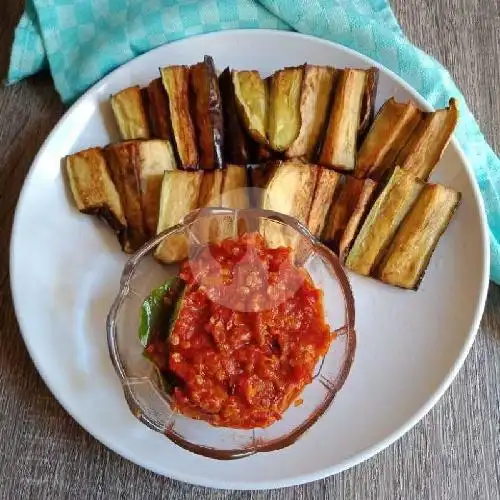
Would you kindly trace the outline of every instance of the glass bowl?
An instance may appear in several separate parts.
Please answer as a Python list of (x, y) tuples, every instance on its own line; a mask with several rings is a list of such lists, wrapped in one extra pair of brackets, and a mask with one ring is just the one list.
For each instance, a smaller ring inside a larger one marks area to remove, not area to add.
[[(217, 459), (237, 459), (261, 452), (273, 451), (289, 446), (304, 434), (326, 411), (343, 385), (352, 365), (356, 346), (354, 301), (349, 281), (335, 254), (323, 245), (296, 219), (275, 212), (258, 209), (237, 210), (222, 208), (206, 208), (190, 213), (181, 223), (162, 233), (143, 246), (126, 264), (121, 279), (119, 292), (110, 310), (107, 321), (107, 333), (109, 352), (115, 369), (121, 381), (126, 401), (134, 416), (150, 428), (162, 434), (178, 445), (194, 453)], [(178, 272), (178, 264), (160, 265), (152, 255), (161, 244), (163, 249), (178, 248), (181, 241), (188, 257), (215, 238), (236, 237), (246, 232), (260, 232), (270, 247), (283, 243), (294, 248), (295, 265), (302, 266), (309, 272), (316, 287), (323, 289), (326, 320), (335, 336), (327, 353), (317, 364), (312, 383), (306, 386), (300, 396), (302, 403), (298, 406), (291, 405), (280, 420), (268, 427), (246, 430), (218, 427), (185, 416), (173, 410), (171, 397), (163, 390), (157, 369), (143, 354), (143, 347), (138, 338), (141, 305), (150, 292)]]

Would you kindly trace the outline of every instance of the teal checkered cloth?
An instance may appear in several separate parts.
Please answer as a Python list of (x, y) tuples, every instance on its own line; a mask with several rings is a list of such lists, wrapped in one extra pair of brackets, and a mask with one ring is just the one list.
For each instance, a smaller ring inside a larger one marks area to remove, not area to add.
[(50, 68), (56, 88), (65, 102), (70, 102), (110, 71), (138, 55), (156, 46), (193, 35), (227, 29), (244, 28), (266, 28), (298, 31), (340, 43), (372, 58), (399, 75), (413, 87), (434, 107), (445, 107), (450, 96), (458, 97), (461, 113), (456, 135), (461, 147), (474, 171), (485, 202), (490, 232), (491, 264), (491, 279), (500, 284), (500, 161), (486, 142), (462, 95), (448, 73), (438, 62), (415, 47), (405, 38), (386, 0), (104, 0), (27, 0), (26, 9), (16, 30), (7, 82), (13, 83), (46, 67)]

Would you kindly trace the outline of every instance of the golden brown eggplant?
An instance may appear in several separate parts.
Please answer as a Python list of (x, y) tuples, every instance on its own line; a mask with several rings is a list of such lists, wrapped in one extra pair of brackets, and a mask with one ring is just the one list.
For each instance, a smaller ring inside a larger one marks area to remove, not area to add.
[(250, 139), (245, 132), (238, 117), (235, 96), (235, 92), (230, 69), (226, 68), (219, 77), (219, 86), (222, 100), (223, 112), (224, 134), (224, 159), (226, 163), (241, 165), (245, 165), (251, 162), (252, 156), (251, 154), (252, 144)]
[[(273, 173), (266, 185), (261, 198), (261, 207), (294, 217), (306, 226), (310, 210), (317, 178), (317, 170), (300, 161), (289, 160), (278, 163), (273, 169)], [(261, 231), (268, 244), (272, 247), (285, 246), (294, 246), (294, 239), (287, 229), (271, 221), (264, 221), (261, 226)]]
[(224, 177), (222, 191), (222, 206), (224, 207), (236, 209), (245, 209), (250, 207), (250, 200), (249, 195), (247, 171), (245, 166), (233, 165), (228, 165), (224, 172)]
[(198, 204), (198, 208), (222, 206), (222, 199), (221, 197), (225, 171), (218, 169), (217, 170), (205, 172), (202, 179)]
[(122, 244), (123, 250), (128, 253), (134, 252), (147, 241), (148, 237), (143, 215), (141, 203), (141, 192), (137, 166), (139, 155), (139, 145), (141, 141), (134, 140), (109, 145), (105, 150), (106, 157), (111, 175), (116, 187), (121, 200), (127, 224), (127, 228), (123, 235)]
[(189, 68), (185, 66), (171, 66), (161, 69), (162, 81), (168, 97), (171, 122), (175, 146), (179, 160), (180, 167), (186, 169), (197, 169), (199, 160), (196, 141), (195, 129), (190, 114), (189, 89)]
[(359, 128), (362, 102), (366, 80), (366, 71), (354, 69), (344, 69), (339, 77), (335, 90), (332, 107), (330, 114), (328, 127), (321, 150), (319, 162), (320, 164), (346, 171), (354, 171), (356, 160), (357, 138)]
[(92, 148), (67, 156), (65, 160), (65, 167), (70, 190), (76, 207), (80, 212), (97, 216), (106, 221), (113, 230), (119, 235), (125, 230), (126, 222), (120, 198), (115, 186), (110, 176), (102, 150), (98, 148)]
[[(165, 172), (162, 184), (160, 200), (160, 205), (157, 234), (181, 222), (183, 218), (193, 210), (197, 208), (199, 196), (203, 175), (203, 171), (193, 172), (176, 170)], [(178, 262), (187, 258), (189, 241), (187, 233), (182, 233), (166, 238), (158, 247), (155, 252), (155, 258), (164, 263)]]
[(415, 204), (404, 220), (389, 248), (376, 274), (378, 278), (387, 283), (396, 286), (409, 289), (417, 289), (425, 272), (437, 243), (451, 220), (460, 201), (461, 194), (451, 189), (438, 184), (426, 184)]
[(322, 167), (310, 166), (317, 169), (317, 180), (307, 224), (310, 231), (313, 235), (319, 238), (323, 231), (325, 224), (327, 215), (334, 196), (335, 190), (342, 175), (332, 170)]
[(235, 92), (236, 106), (239, 116), (246, 130), (253, 139), (261, 144), (268, 144), (266, 132), (268, 117), (268, 90), (266, 82), (262, 79), (258, 71), (238, 71), (232, 70), (232, 80)]
[(155, 236), (157, 227), (161, 187), (164, 174), (165, 171), (176, 170), (176, 162), (173, 149), (169, 141), (157, 139), (137, 142), (138, 152), (136, 167), (140, 185), (141, 197), (141, 203), (145, 226), (149, 237)]
[(346, 267), (359, 274), (367, 276), (376, 268), (388, 246), (391, 242), (406, 215), (414, 204), (422, 189), (422, 183), (397, 166), (387, 184), (374, 203), (363, 224), (346, 259)]
[(161, 77), (151, 81), (146, 90), (148, 98), (148, 111), (151, 133), (153, 137), (166, 140), (170, 140), (172, 134), (170, 122), (170, 114), (168, 101), (168, 97), (164, 88)]
[(111, 105), (119, 131), (120, 135), (123, 140), (150, 138), (150, 132), (148, 120), (141, 90), (139, 86), (135, 86), (122, 90), (111, 97)]
[(421, 120), (422, 113), (412, 101), (405, 103), (398, 103), (394, 98), (390, 98), (379, 111), (358, 152), (355, 175), (358, 179), (368, 177), (379, 180), (396, 165), (395, 161), (397, 156), (402, 149)]
[(271, 78), (269, 96), (269, 117), (267, 123), (267, 136), (271, 147), (276, 151), (285, 151), (293, 142), (297, 137), (299, 133), (301, 125), (300, 101), (303, 75), (304, 71), (303, 67), (296, 67), (294, 68), (285, 68), (274, 73)]
[(431, 113), (426, 113), (406, 145), (400, 152), (396, 161), (398, 165), (407, 170), (425, 182), (441, 157), (450, 139), (458, 120), (458, 109), (456, 99), (450, 99), (448, 108), (441, 109)]
[(379, 75), (379, 70), (375, 66), (367, 70), (367, 74), (361, 109), (360, 122), (358, 133), (358, 144), (360, 144), (368, 131), (373, 121), (374, 115), (376, 97)]
[(224, 136), (222, 108), (222, 104), (217, 75), (212, 57), (205, 56), (204, 61), (192, 66), (190, 71), (191, 77), (191, 88), (193, 92), (194, 100), (193, 109), (198, 141), (198, 145), (200, 160), (200, 166), (204, 169), (223, 168), (223, 160), (222, 156)]
[(300, 118), (301, 122), (299, 134), (287, 150), (285, 154), (288, 158), (302, 157), (308, 160), (312, 160), (317, 148), (321, 133), (327, 119), (331, 97), (337, 72), (334, 68), (325, 66), (316, 66), (305, 64), (300, 100)]
[(328, 215), (326, 224), (321, 239), (344, 261), (363, 220), (371, 205), (375, 191), (376, 183), (370, 179), (360, 180), (350, 176), (345, 176), (344, 182), (340, 187)]

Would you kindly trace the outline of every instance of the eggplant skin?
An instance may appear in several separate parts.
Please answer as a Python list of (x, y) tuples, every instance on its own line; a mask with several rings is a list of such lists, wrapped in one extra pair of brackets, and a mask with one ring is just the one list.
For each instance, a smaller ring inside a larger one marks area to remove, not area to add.
[(367, 74), (365, 88), (362, 103), (360, 118), (360, 123), (358, 133), (358, 144), (361, 143), (364, 137), (368, 131), (373, 121), (375, 108), (375, 104), (379, 77), (379, 68), (373, 67), (367, 70)]
[(403, 288), (417, 290), (440, 238), (448, 226), (461, 200), (461, 194), (449, 188), (436, 184), (426, 184), (417, 201), (404, 220), (375, 275), (379, 279), (388, 284)]
[(190, 68), (190, 82), (193, 98), (193, 105), (192, 107), (197, 134), (201, 168), (207, 170), (215, 168), (222, 168), (223, 164), (222, 154), (224, 133), (223, 128), (222, 105), (217, 76), (212, 58), (206, 57), (204, 61), (195, 65)]
[(75, 206), (80, 212), (96, 216), (102, 219), (115, 231), (120, 238), (126, 227), (126, 222), (120, 198), (108, 170), (102, 148), (91, 148), (86, 150), (67, 156), (64, 163), (66, 176)]
[(232, 70), (232, 80), (235, 92), (236, 106), (239, 117), (249, 135), (256, 141), (261, 144), (267, 145), (268, 143), (266, 131), (267, 127), (268, 113), (268, 88), (267, 84), (261, 77), (258, 71), (238, 71)]
[[(181, 222), (184, 217), (197, 207), (203, 175), (202, 171), (193, 172), (177, 170), (165, 172), (162, 184), (160, 200), (160, 205), (158, 221), (157, 234)], [(180, 233), (165, 239), (157, 248), (154, 255), (156, 259), (163, 263), (171, 263), (181, 261), (188, 257), (189, 244), (188, 235), (185, 233)]]
[(150, 132), (149, 125), (143, 100), (143, 95), (139, 86), (134, 86), (121, 91), (111, 97), (111, 105), (122, 140), (140, 139), (142, 138), (146, 139), (150, 137)]
[(195, 129), (190, 114), (189, 85), (189, 68), (185, 66), (170, 66), (161, 69), (162, 81), (168, 97), (172, 128), (175, 145), (179, 161), (180, 167), (186, 169), (197, 169), (199, 160), (198, 152), (196, 142)]
[(123, 250), (127, 253), (133, 253), (138, 249), (147, 241), (148, 237), (142, 210), (140, 185), (138, 172), (139, 148), (141, 141), (137, 140), (133, 140), (109, 145), (105, 150), (106, 157), (110, 172), (123, 205), (124, 213), (127, 223), (127, 227), (123, 237), (122, 244)]
[(147, 88), (148, 104), (148, 112), (151, 131), (153, 137), (166, 140), (170, 140), (172, 135), (170, 120), (170, 114), (168, 102), (168, 97), (162, 83), (161, 77), (151, 81)]
[(387, 184), (373, 205), (357, 236), (345, 262), (347, 268), (361, 275), (368, 276), (376, 269), (388, 246), (394, 237), (403, 220), (415, 202), (422, 189), (423, 184), (405, 171), (397, 167)]
[(336, 85), (328, 126), (321, 150), (319, 160), (319, 164), (336, 168), (343, 171), (354, 171), (356, 162), (357, 138), (360, 119), (361, 108), (366, 79), (366, 72), (362, 70), (344, 69), (341, 74)]
[(267, 136), (272, 149), (282, 152), (288, 148), (298, 136), (301, 127), (300, 100), (304, 70), (302, 66), (296, 68), (286, 68), (278, 71), (273, 74), (270, 81), (269, 114), (267, 125)]
[(232, 164), (245, 165), (251, 162), (251, 143), (242, 126), (238, 117), (235, 98), (235, 92), (230, 69), (226, 68), (219, 77), (219, 86), (221, 97), (223, 112), (224, 134), (224, 162)]

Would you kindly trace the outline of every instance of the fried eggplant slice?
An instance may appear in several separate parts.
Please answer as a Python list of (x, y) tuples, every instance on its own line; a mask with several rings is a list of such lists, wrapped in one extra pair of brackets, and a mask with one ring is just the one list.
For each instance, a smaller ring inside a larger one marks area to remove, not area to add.
[(108, 170), (103, 152), (100, 148), (92, 148), (67, 156), (65, 160), (65, 168), (70, 189), (76, 207), (80, 212), (97, 216), (107, 222), (110, 227), (120, 236), (125, 231), (126, 223), (120, 198)]
[(261, 206), (262, 195), (268, 182), (274, 173), (274, 171), (280, 163), (279, 161), (271, 161), (266, 163), (247, 165), (249, 183), (251, 187), (250, 192), (251, 204), (255, 207)]
[(222, 100), (223, 112), (224, 134), (224, 159), (226, 163), (241, 165), (245, 165), (251, 162), (251, 153), (252, 145), (240, 122), (237, 112), (234, 87), (230, 69), (226, 68), (219, 77), (219, 87)]
[(406, 215), (414, 204), (422, 189), (422, 183), (397, 166), (387, 184), (374, 203), (363, 224), (346, 259), (346, 267), (359, 274), (369, 276), (377, 266), (383, 256), (384, 252), (388, 247)]
[(404, 220), (388, 250), (377, 272), (376, 276), (384, 282), (399, 287), (417, 290), (419, 285), (440, 238), (448, 226), (460, 202), (461, 197), (460, 193), (439, 184), (426, 184), (415, 204)]
[(361, 109), (367, 74), (365, 70), (349, 69), (344, 69), (339, 77), (336, 87), (327, 130), (320, 153), (319, 164), (329, 166), (345, 171), (354, 171), (356, 160), (357, 138), (360, 121)]
[(426, 113), (408, 142), (401, 151), (396, 160), (397, 164), (425, 182), (441, 157), (450, 139), (458, 120), (458, 110), (457, 101), (452, 98), (449, 102), (449, 107), (430, 113)]
[(278, 71), (273, 74), (270, 82), (269, 99), (269, 116), (267, 126), (267, 136), (271, 147), (276, 151), (285, 151), (293, 142), (297, 137), (299, 133), (301, 125), (300, 101), (303, 75), (304, 71), (303, 67), (296, 67), (292, 68), (286, 68)]
[(286, 151), (285, 155), (290, 158), (298, 157), (302, 157), (309, 161), (313, 159), (321, 134), (326, 122), (335, 80), (338, 72), (333, 67), (309, 65), (305, 64), (300, 100), (300, 130), (297, 137)]
[(221, 197), (225, 171), (218, 169), (217, 170), (205, 172), (202, 179), (198, 204), (198, 208), (221, 206)]
[(148, 112), (151, 131), (151, 135), (156, 138), (167, 140), (170, 140), (172, 134), (170, 122), (170, 114), (168, 101), (168, 97), (164, 88), (161, 78), (157, 78), (150, 83), (146, 89), (148, 100)]
[(150, 137), (150, 132), (148, 120), (141, 90), (139, 86), (133, 86), (125, 89), (111, 96), (111, 105), (119, 131), (120, 135), (123, 140), (140, 139), (146, 139)]
[(140, 141), (138, 144), (138, 158), (137, 165), (141, 196), (141, 203), (145, 226), (149, 237), (155, 236), (158, 222), (159, 205), (161, 188), (164, 172), (176, 169), (176, 162), (173, 149), (169, 141), (157, 139), (156, 140)]
[(313, 235), (319, 238), (323, 231), (325, 224), (327, 215), (333, 199), (341, 174), (323, 167), (317, 167), (311, 166), (311, 168), (317, 168), (317, 182), (309, 215), (307, 224), (310, 231)]
[(173, 136), (177, 153), (179, 160), (180, 167), (186, 169), (197, 169), (199, 160), (196, 142), (195, 129), (190, 114), (189, 89), (189, 68), (185, 66), (170, 66), (161, 69), (162, 82), (167, 94), (169, 106)]
[(134, 252), (147, 241), (148, 237), (147, 230), (144, 221), (141, 199), (141, 191), (138, 172), (139, 150), (139, 146), (142, 141), (134, 140), (112, 144), (106, 147), (105, 153), (111, 175), (116, 187), (121, 200), (125, 216), (127, 223), (127, 227), (123, 235), (122, 244), (123, 250), (128, 253)]
[(349, 176), (345, 176), (344, 182), (340, 187), (330, 210), (324, 230), (321, 239), (338, 255), (342, 262), (344, 261), (347, 253), (360, 227), (362, 221), (369, 209), (375, 192), (376, 183), (369, 179), (362, 180)]
[(245, 166), (233, 165), (228, 165), (224, 173), (224, 178), (222, 192), (222, 206), (224, 207), (236, 209), (245, 209), (250, 207), (250, 202), (248, 186), (247, 170)]
[[(181, 222), (188, 213), (197, 208), (199, 196), (203, 175), (203, 171), (192, 172), (176, 170), (174, 171), (166, 171), (163, 178), (160, 200), (160, 205), (157, 234)], [(166, 263), (178, 262), (188, 257), (188, 236), (184, 233), (180, 233), (166, 238), (158, 247), (155, 252), (155, 258), (161, 262)]]
[(258, 71), (238, 71), (232, 70), (232, 78), (235, 94), (237, 112), (248, 134), (256, 141), (261, 144), (267, 145), (268, 142), (266, 133), (268, 117), (268, 90), (266, 82), (262, 79)]
[(191, 67), (190, 71), (191, 79), (191, 87), (194, 98), (193, 109), (194, 119), (198, 141), (199, 159), (201, 169), (209, 170), (215, 168), (223, 168), (223, 160), (222, 155), (224, 135), (223, 124), (222, 105), (218, 79), (212, 57), (206, 56), (203, 61)]
[(421, 120), (422, 114), (414, 102), (398, 103), (393, 97), (385, 102), (379, 111), (364, 140), (358, 153), (355, 175), (358, 179), (369, 177), (378, 180), (382, 179), (386, 173), (396, 165), (396, 158)]
[[(261, 198), (261, 207), (294, 217), (306, 226), (317, 180), (317, 170), (302, 162), (293, 160), (289, 160), (278, 163), (273, 169), (273, 173), (266, 186)], [(262, 221), (260, 230), (270, 247), (288, 246), (294, 247), (294, 239), (286, 227), (271, 221)]]
[(378, 68), (373, 67), (367, 70), (367, 74), (361, 109), (360, 122), (358, 133), (358, 143), (359, 145), (368, 131), (373, 121), (374, 115), (376, 96), (378, 84), (379, 74)]

